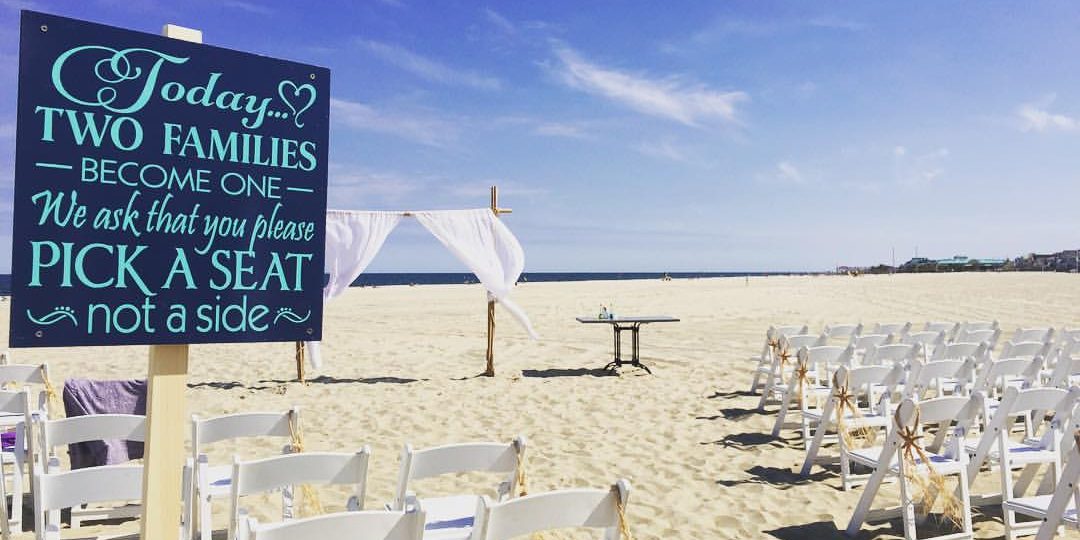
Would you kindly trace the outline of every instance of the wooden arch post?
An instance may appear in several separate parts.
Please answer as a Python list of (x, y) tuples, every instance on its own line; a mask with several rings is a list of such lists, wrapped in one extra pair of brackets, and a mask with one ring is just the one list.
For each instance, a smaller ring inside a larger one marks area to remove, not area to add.
[[(494, 377), (495, 373), (494, 366), (494, 342), (495, 320), (495, 301), (489, 300), (487, 307), (487, 333), (486, 368), (484, 375), (488, 377)], [(500, 208), (498, 205), (498, 190), (497, 186), (490, 186), (490, 208), (496, 217), (505, 213), (512, 213), (512, 209), (506, 208)]]

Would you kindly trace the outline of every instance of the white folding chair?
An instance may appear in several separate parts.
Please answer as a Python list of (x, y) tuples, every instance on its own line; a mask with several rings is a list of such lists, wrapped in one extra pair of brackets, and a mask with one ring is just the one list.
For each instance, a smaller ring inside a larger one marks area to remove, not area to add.
[[(1063, 426), (1069, 422), (1080, 397), (1080, 387), (1074, 387), (1068, 391), (1054, 388), (1037, 388), (1025, 390), (1009, 387), (976, 446), (967, 443), (966, 450), (972, 455), (968, 467), (968, 479), (970, 484), (984, 463), (996, 463), (1000, 468), (1001, 492), (1003, 504), (1016, 497), (1021, 497), (1030, 485), (1039, 466), (1046, 465), (1052, 469), (1053, 479), (1061, 476), (1061, 445)], [(1036, 422), (1045, 425), (1045, 429), (1037, 438), (1034, 430), (1027, 430), (1018, 441), (1010, 437), (1015, 419), (1019, 416), (1027, 416), (1049, 410), (1054, 411), (1053, 420)], [(1031, 534), (1039, 522), (1017, 522), (1013, 511), (1006, 506), (1003, 517), (1007, 540), (1013, 540), (1018, 534)], [(1013, 480), (1013, 469), (1024, 468), (1015, 484)]]
[(630, 483), (620, 478), (609, 490), (585, 489), (568, 489), (526, 496), (499, 503), (493, 502), (486, 496), (481, 499), (477, 512), (477, 525), (471, 540), (507, 540), (546, 530), (569, 528), (588, 528), (604, 530), (604, 540), (619, 540), (623, 530), (628, 528), (625, 518), (625, 508), (629, 497)]
[(899, 338), (900, 338), (911, 330), (912, 324), (909, 322), (903, 322), (899, 323), (876, 323), (871, 333), (874, 334), (891, 334)]
[[(519, 436), (509, 443), (473, 443), (453, 444), (418, 450), (407, 443), (402, 451), (397, 493), (389, 509), (396, 510), (407, 510), (406, 500), (417, 496), (408, 489), (412, 481), (455, 473), (480, 472), (504, 475), (504, 479), (496, 488), (499, 503), (515, 496), (527, 487), (518, 484), (522, 480), (526, 443), (525, 437)], [(480, 494), (459, 494), (446, 496), (417, 498), (426, 512), (425, 537), (443, 539), (468, 538), (475, 525), (475, 516)]]
[(1052, 494), (1013, 498), (1003, 503), (1003, 511), (1021, 514), (1034, 517), (1040, 520), (1035, 540), (1050, 540), (1056, 537), (1062, 523), (1080, 530), (1080, 520), (1078, 520), (1077, 509), (1080, 505), (1080, 431), (1076, 431), (1072, 438), (1067, 437), (1063, 438), (1063, 453), (1068, 455), (1064, 469)]
[[(193, 496), (186, 498), (184, 513), (189, 523), (198, 522), (198, 530), (201, 540), (211, 540), (213, 528), (212, 521), (212, 499), (229, 495), (233, 468), (231, 464), (212, 466), (205, 451), (206, 446), (219, 442), (262, 437), (286, 440), (281, 453), (293, 452), (292, 443), (293, 427), (300, 421), (299, 408), (295, 407), (285, 412), (263, 412), (233, 414), (205, 419), (192, 415), (192, 456), (190, 463), (194, 470), (192, 475), (193, 486), (188, 490)], [(194, 505), (192, 499), (199, 502)]]
[[(48, 473), (39, 465), (35, 465), (34, 470), (35, 528), (37, 540), (60, 540), (61, 516), (61, 509), (68, 508), (75, 509), (90, 503), (141, 501), (143, 468), (136, 465), (118, 465), (86, 468), (73, 471)], [(79, 525), (73, 521), (70, 527), (75, 528)], [(139, 512), (133, 512), (131, 516), (138, 516)]]
[(811, 436), (812, 424), (808, 413), (816, 408), (815, 403), (821, 398), (827, 396), (830, 390), (829, 382), (833, 373), (842, 365), (850, 368), (854, 349), (851, 345), (846, 347), (830, 346), (802, 347), (796, 355), (796, 366), (786, 386), (778, 387), (783, 389), (783, 399), (772, 432), (773, 436), (779, 436), (793, 399), (799, 407), (803, 445), (807, 444)]
[(1012, 358), (1033, 357), (1038, 356), (1046, 359), (1051, 350), (1052, 343), (1047, 341), (1013, 341), (1011, 340), (1004, 343), (999, 354), (999, 358)]
[(240, 498), (254, 494), (271, 492), (280, 490), (282, 494), (282, 520), (293, 519), (293, 502), (296, 485), (352, 485), (353, 493), (345, 503), (347, 510), (362, 510), (365, 498), (367, 469), (371, 450), (365, 447), (354, 453), (335, 453), (317, 452), (295, 453), (250, 461), (234, 460), (230, 491), (231, 510), (228, 540), (247, 538), (247, 513), (240, 505)]
[(961, 324), (952, 322), (927, 322), (924, 326), (922, 331), (937, 332), (945, 331), (947, 339), (951, 340), (952, 338), (960, 328)]
[(790, 325), (788, 326), (771, 326), (767, 329), (765, 342), (759, 355), (751, 358), (756, 364), (755, 370), (750, 392), (753, 393), (764, 383), (760, 382), (761, 378), (771, 373), (771, 366), (775, 352), (779, 344), (780, 337), (786, 335), (800, 335), (808, 333), (808, 327), (805, 325)]
[(1059, 388), (1067, 388), (1075, 384), (1080, 384), (1080, 358), (1074, 358), (1070, 355), (1059, 358), (1050, 375), (1047, 386)]
[(852, 337), (860, 335), (863, 330), (863, 326), (860, 322), (855, 324), (843, 324), (827, 325), (824, 329), (823, 333), (827, 336), (829, 340), (843, 339), (849, 342)]
[[(980, 395), (970, 397), (952, 396), (918, 402), (906, 398), (897, 409), (887, 437), (883, 446), (851, 451), (851, 459), (856, 462), (874, 469), (849, 522), (846, 532), (848, 536), (855, 536), (864, 523), (885, 476), (897, 476), (900, 485), (901, 507), (905, 539), (912, 540), (918, 539), (915, 508), (918, 502), (932, 502), (931, 494), (924, 494), (923, 501), (916, 501), (907, 477), (930, 475), (930, 466), (941, 477), (956, 475), (959, 479), (959, 501), (961, 505), (960, 532), (934, 537), (941, 540), (973, 537), (967, 464), (967, 455), (961, 448), (966, 425), (982, 408)], [(951, 432), (947, 442), (939, 448), (924, 447), (920, 440), (924, 426), (939, 424), (939, 431)], [(933, 509), (924, 507), (926, 513)]]
[(998, 330), (1000, 326), (997, 320), (992, 321), (971, 321), (963, 322), (958, 330), (959, 331), (965, 331), (969, 332), (973, 331), (992, 330)]
[(902, 337), (900, 343), (905, 344), (918, 344), (922, 346), (928, 357), (934, 353), (936, 349), (945, 345), (946, 341), (946, 331), (930, 331), (912, 332), (907, 334)]
[(854, 354), (853, 361), (855, 365), (861, 365), (866, 352), (871, 347), (888, 344), (893, 342), (894, 336), (887, 334), (864, 334), (859, 336), (853, 336), (850, 342), (854, 349)]
[[(48, 419), (48, 398), (46, 389), (51, 387), (48, 374), (47, 364), (0, 364), (0, 384), (8, 390), (26, 389), (30, 393), (31, 403), (39, 413), (39, 419)], [(0, 412), (0, 427), (12, 426), (23, 420), (20, 413), (6, 413)]]
[(1001, 334), (1000, 329), (967, 330), (962, 329), (957, 332), (956, 336), (953, 340), (953, 343), (980, 343), (987, 342), (989, 350), (993, 350), (996, 346)]
[(930, 361), (955, 360), (963, 360), (967, 358), (972, 358), (978, 366), (989, 356), (989, 342), (982, 343), (948, 343), (943, 347), (936, 348), (930, 357)]
[(921, 355), (922, 351), (922, 347), (917, 344), (910, 344), (899, 343), (895, 344), (889, 344), (872, 346), (867, 349), (862, 360), (862, 365), (889, 365), (898, 364), (902, 366), (907, 367), (914, 358)]
[[(145, 416), (122, 414), (99, 414), (73, 417), (40, 422), (39, 428), (41, 444), (40, 458), (36, 466), (40, 466), (48, 474), (59, 472), (59, 461), (56, 457), (56, 448), (78, 443), (105, 440), (119, 440), (137, 442), (145, 442)], [(138, 517), (142, 509), (136, 505), (127, 505), (115, 508), (101, 507), (71, 508), (71, 527), (78, 527), (83, 520), (113, 519)]]
[(984, 392), (988, 397), (988, 405), (992, 410), (996, 405), (998, 396), (1002, 395), (1007, 388), (1014, 387), (1020, 389), (1033, 387), (1042, 369), (1043, 363), (1042, 356), (1028, 357), (1004, 358), (997, 360), (985, 360), (982, 365), (976, 367), (980, 371), (971, 390)]
[[(838, 441), (843, 444), (843, 432), (855, 430), (875, 430), (889, 424), (890, 397), (903, 376), (904, 370), (901, 365), (887, 366), (839, 367), (833, 376), (828, 397), (820, 411), (804, 411), (805, 420), (816, 425), (800, 474), (804, 476), (808, 475), (817, 459), (827, 432), (831, 427), (836, 426)], [(880, 401), (872, 399), (873, 388), (882, 388)], [(841, 454), (841, 469), (845, 469), (847, 465)], [(845, 478), (845, 490), (849, 486)]]
[(1046, 342), (1054, 342), (1055, 330), (1051, 327), (1044, 327), (1042, 328), (1021, 328), (1017, 329), (1009, 340), (1013, 342), (1027, 342), (1031, 341)]
[(407, 511), (359, 511), (343, 512), (295, 520), (288, 522), (268, 524), (260, 524), (253, 518), (248, 518), (249, 540), (288, 540), (307, 539), (330, 540), (422, 540), (424, 530), (424, 512), (418, 509)]
[(916, 357), (911, 364), (909, 373), (903, 389), (903, 398), (911, 398), (917, 401), (927, 399), (926, 393), (932, 391), (935, 395), (930, 397), (942, 397), (946, 395), (946, 391), (951, 390), (952, 395), (966, 395), (975, 377), (975, 362), (973, 358), (968, 358), (964, 360), (943, 360), (927, 362)]
[[(10, 469), (11, 489), (7, 487), (6, 472), (0, 478), (0, 532), (5, 540), (10, 537), (11, 530), (21, 531), (23, 511), (24, 479), (28, 463), (32, 471), (35, 433), (33, 416), (36, 412), (31, 408), (29, 391), (25, 388), (20, 391), (0, 391), (0, 412), (8, 416), (9, 421), (16, 415), (21, 415), (22, 421), (7, 429), (14, 432), (13, 444), (0, 448), (0, 467)], [(12, 498), (10, 509), (7, 503), (8, 492)]]
[(777, 391), (777, 388), (785, 386), (787, 377), (793, 372), (795, 355), (799, 349), (803, 347), (822, 346), (827, 344), (828, 339), (826, 335), (802, 334), (804, 335), (786, 335), (780, 337), (778, 346), (774, 355), (767, 374), (758, 407), (759, 410), (763, 410), (768, 402), (773, 399), (783, 400), (782, 392)]

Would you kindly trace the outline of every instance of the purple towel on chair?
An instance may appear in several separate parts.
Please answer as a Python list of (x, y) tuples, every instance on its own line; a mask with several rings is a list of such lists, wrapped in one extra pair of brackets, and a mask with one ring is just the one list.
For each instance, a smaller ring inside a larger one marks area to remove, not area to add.
[[(146, 380), (120, 380), (106, 381), (83, 379), (67, 379), (64, 384), (63, 399), (66, 416), (70, 417), (97, 414), (128, 414), (145, 415), (147, 386)], [(72, 469), (123, 463), (130, 460), (141, 458), (143, 454), (143, 442), (116, 440), (102, 440), (85, 442), (69, 445), (69, 454)]]

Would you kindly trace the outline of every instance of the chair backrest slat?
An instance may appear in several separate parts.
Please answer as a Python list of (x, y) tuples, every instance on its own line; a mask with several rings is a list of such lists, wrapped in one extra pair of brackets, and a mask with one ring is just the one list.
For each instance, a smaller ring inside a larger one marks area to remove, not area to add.
[(141, 442), (145, 440), (145, 416), (139, 415), (116, 414), (93, 415), (79, 416), (42, 422), (41, 429), (44, 442), (43, 450), (50, 451), (55, 447), (77, 443), (109, 439), (116, 439)]
[(290, 414), (297, 414), (293, 411), (281, 412), (263, 412), (234, 414), (205, 419), (193, 417), (194, 435), (198, 447), (229, 439), (270, 436), (275, 437), (290, 437)]
[(396, 511), (351, 511), (296, 520), (288, 522), (268, 524), (259, 524), (253, 521), (250, 527), (252, 540), (286, 540), (307, 539), (330, 540), (422, 540), (426, 515), (421, 511), (402, 512)]
[(38, 486), (37, 503), (39, 512), (80, 506), (85, 504), (98, 502), (140, 500), (142, 496), (142, 481), (143, 467), (138, 465), (116, 465), (104, 467), (94, 467), (64, 472), (44, 474), (40, 466), (35, 467), (35, 480)]
[(474, 537), (480, 540), (506, 540), (545, 530), (582, 527), (608, 529), (607, 538), (614, 538), (619, 525), (618, 504), (626, 505), (630, 490), (628, 481), (621, 480), (609, 490), (582, 489), (564, 490), (527, 496), (500, 503), (492, 503), (488, 497), (482, 498), (477, 516), (481, 522), (482, 532)]
[(332, 485), (353, 484), (362, 484), (366, 478), (369, 450), (365, 449), (355, 453), (327, 453), (317, 452), (289, 454), (234, 464), (234, 489), (239, 496), (243, 496), (275, 490), (286, 486), (304, 484)]

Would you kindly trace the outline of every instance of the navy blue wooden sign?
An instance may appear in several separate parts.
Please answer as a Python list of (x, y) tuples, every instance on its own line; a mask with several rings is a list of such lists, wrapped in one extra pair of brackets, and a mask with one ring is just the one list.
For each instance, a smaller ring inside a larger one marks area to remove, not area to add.
[(12, 347), (277, 341), (321, 339), (330, 75), (327, 69), (24, 10), (21, 23), (14, 207), (10, 343)]

